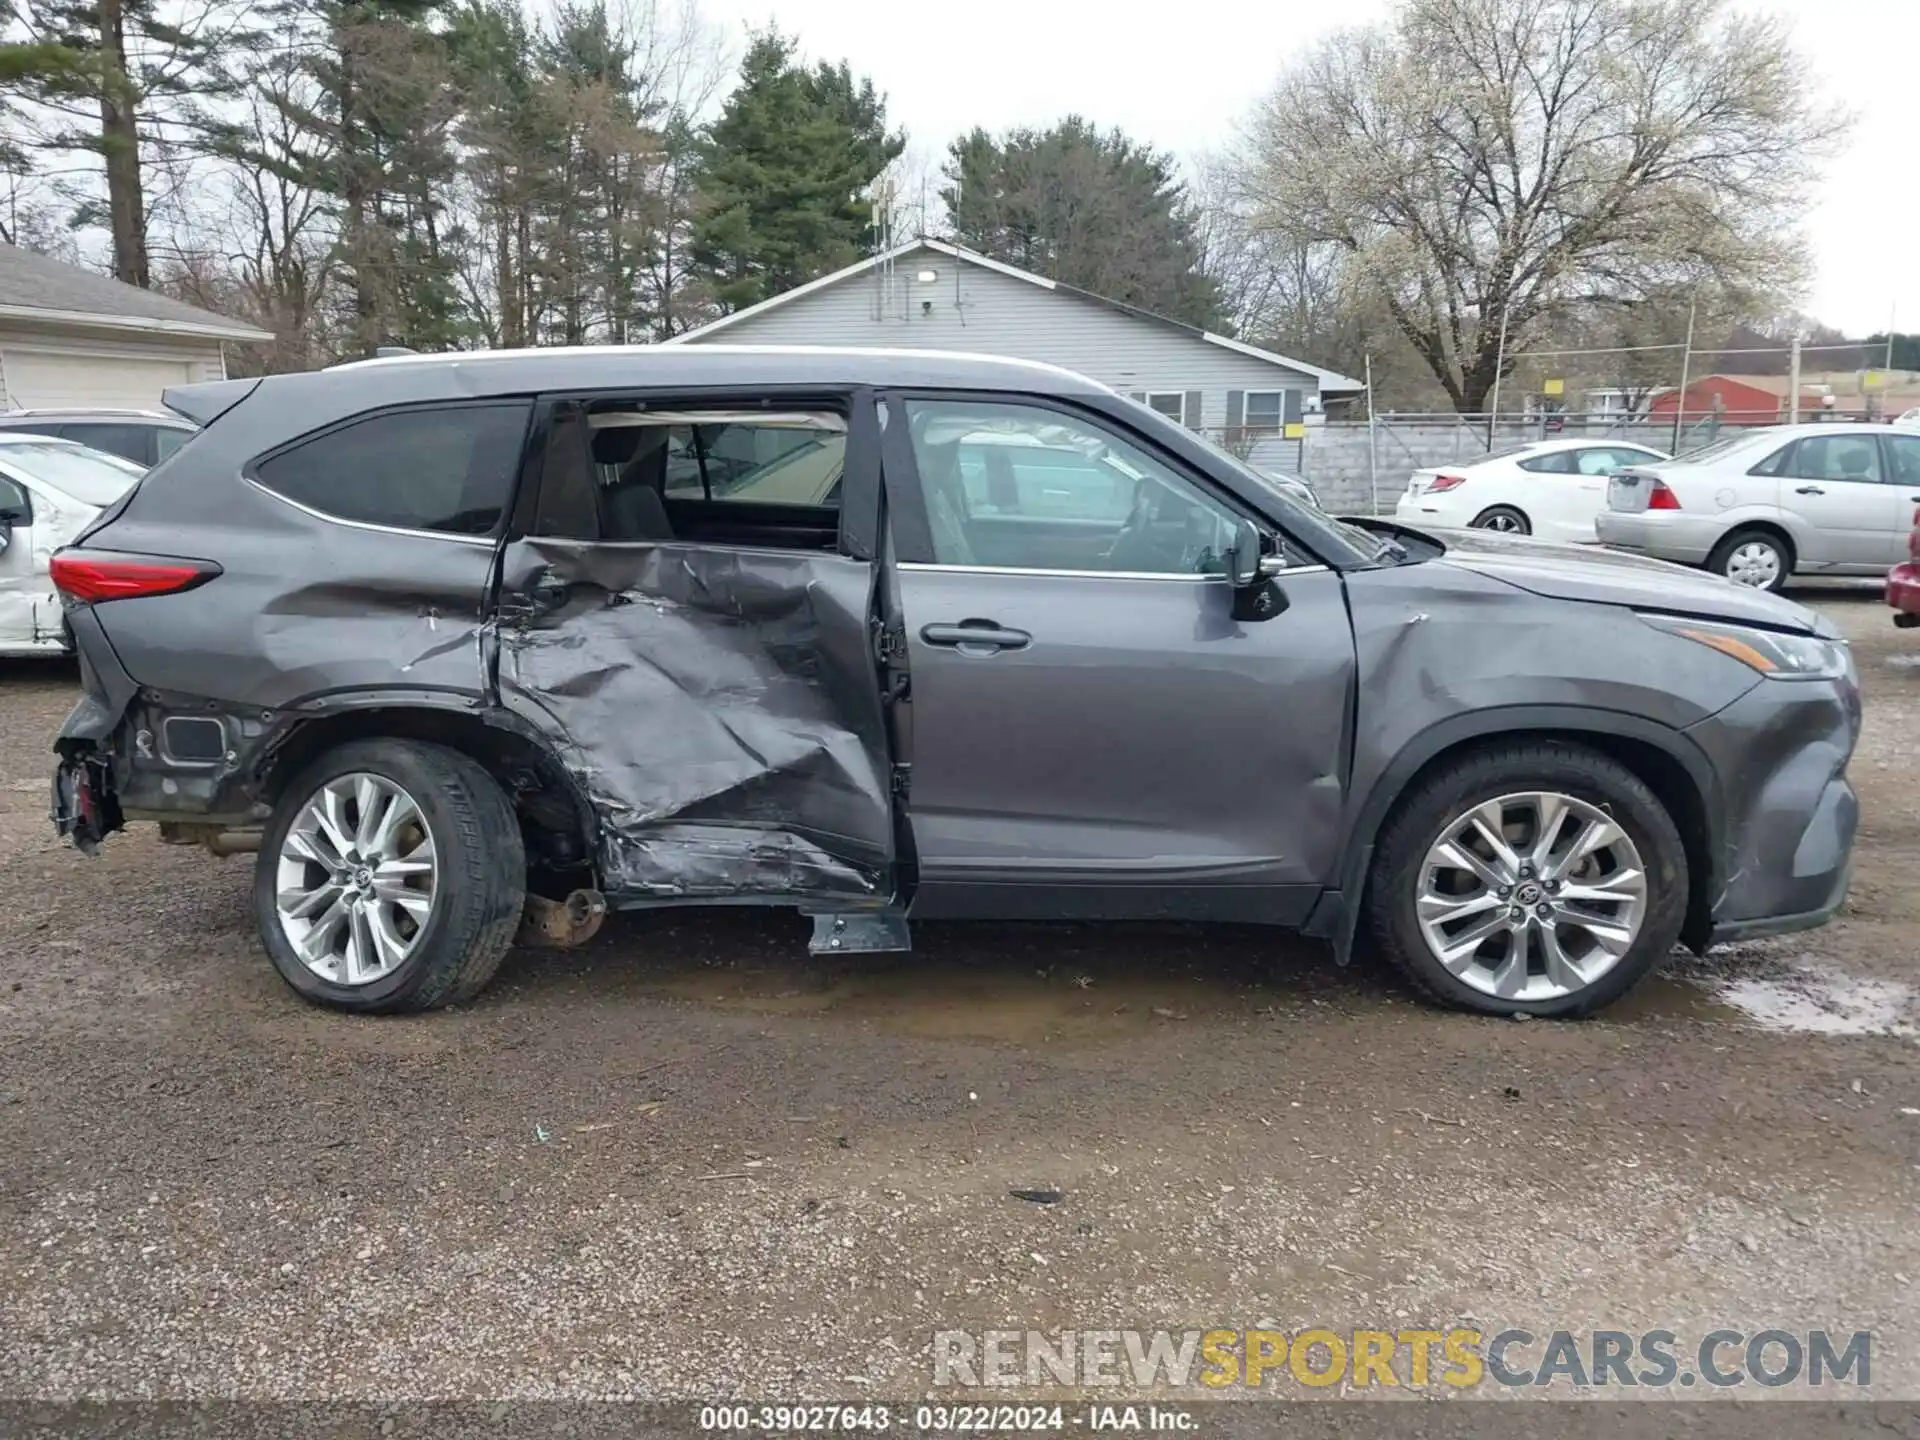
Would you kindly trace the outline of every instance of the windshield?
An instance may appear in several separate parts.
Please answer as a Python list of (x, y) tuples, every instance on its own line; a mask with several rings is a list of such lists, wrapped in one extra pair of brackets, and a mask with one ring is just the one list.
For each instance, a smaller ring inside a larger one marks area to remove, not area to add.
[(119, 457), (73, 445), (53, 442), (0, 445), (0, 463), (47, 485), (83, 504), (103, 509), (119, 500), (145, 474), (143, 468)]

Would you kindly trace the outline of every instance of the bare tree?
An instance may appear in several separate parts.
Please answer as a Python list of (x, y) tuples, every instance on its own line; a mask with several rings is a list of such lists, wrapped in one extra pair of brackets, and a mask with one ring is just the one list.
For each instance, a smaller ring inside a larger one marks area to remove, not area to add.
[(1335, 256), (1342, 274), (1372, 290), (1459, 411), (1481, 410), (1495, 382), (1503, 327), (1509, 351), (1535, 343), (1572, 312), (1680, 292), (1704, 283), (1751, 294), (1792, 289), (1803, 273), (1797, 226), (1813, 161), (1845, 124), (1816, 110), (1807, 68), (1778, 18), (1730, 12), (1722, 0), (1410, 0), (1390, 24), (1334, 35), (1287, 71), (1253, 123), (1246, 166), (1264, 228)]

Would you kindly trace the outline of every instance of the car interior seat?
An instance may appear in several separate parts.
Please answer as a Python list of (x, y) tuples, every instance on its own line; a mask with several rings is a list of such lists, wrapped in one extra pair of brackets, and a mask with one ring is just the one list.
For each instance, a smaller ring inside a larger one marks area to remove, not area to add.
[(605, 426), (592, 432), (592, 461), (615, 470), (615, 479), (602, 490), (607, 538), (616, 540), (669, 541), (676, 537), (664, 505), (663, 494), (669, 433), (665, 427), (655, 425)]

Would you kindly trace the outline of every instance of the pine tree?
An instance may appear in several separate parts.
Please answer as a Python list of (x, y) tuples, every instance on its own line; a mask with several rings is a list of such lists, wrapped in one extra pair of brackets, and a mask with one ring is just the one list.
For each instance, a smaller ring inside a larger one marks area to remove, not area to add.
[(703, 211), (693, 226), (690, 261), (708, 279), (716, 303), (730, 311), (769, 298), (859, 258), (869, 234), (869, 205), (859, 195), (904, 148), (903, 137), (886, 129), (884, 100), (867, 80), (856, 81), (845, 64), (806, 68), (796, 61), (796, 42), (772, 31), (755, 37), (741, 66), (741, 80), (708, 134), (698, 169)]
[(997, 138), (979, 129), (951, 143), (946, 171), (949, 184), (942, 192), (957, 241), (974, 250), (1076, 287), (1203, 327), (1218, 327), (1221, 309), (1216, 285), (1202, 273), (1196, 219), (1171, 159), (1114, 131), (1102, 134), (1080, 117), (1070, 117), (1048, 130), (1017, 129)]
[[(156, 0), (40, 0), (0, 9), (18, 23), (20, 38), (0, 45), (0, 82), (13, 96), (39, 107), (34, 147), (47, 151), (88, 151), (102, 158), (114, 277), (144, 288), (150, 284), (143, 147), (172, 142), (194, 108), (190, 103), (230, 93), (235, 81), (223, 63), (251, 47), (260, 36), (244, 5), (211, 3), (192, 10), (190, 22), (162, 9)], [(84, 205), (74, 219), (78, 225), (96, 221), (98, 205)]]

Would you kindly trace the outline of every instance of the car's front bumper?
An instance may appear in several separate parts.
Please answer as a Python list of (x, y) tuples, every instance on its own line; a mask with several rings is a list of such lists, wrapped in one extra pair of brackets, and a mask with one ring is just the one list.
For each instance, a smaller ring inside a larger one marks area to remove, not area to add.
[(1703, 748), (1720, 778), (1718, 844), (1707, 944), (1803, 930), (1825, 923), (1846, 898), (1859, 805), (1845, 772), (1859, 734), (1861, 710), (1858, 683), (1850, 677), (1831, 681), (1763, 681), (1731, 705), (1686, 732)]
[(1723, 535), (1725, 527), (1718, 519), (1668, 510), (1635, 513), (1603, 510), (1595, 517), (1597, 539), (1608, 546), (1683, 564), (1702, 565)]

